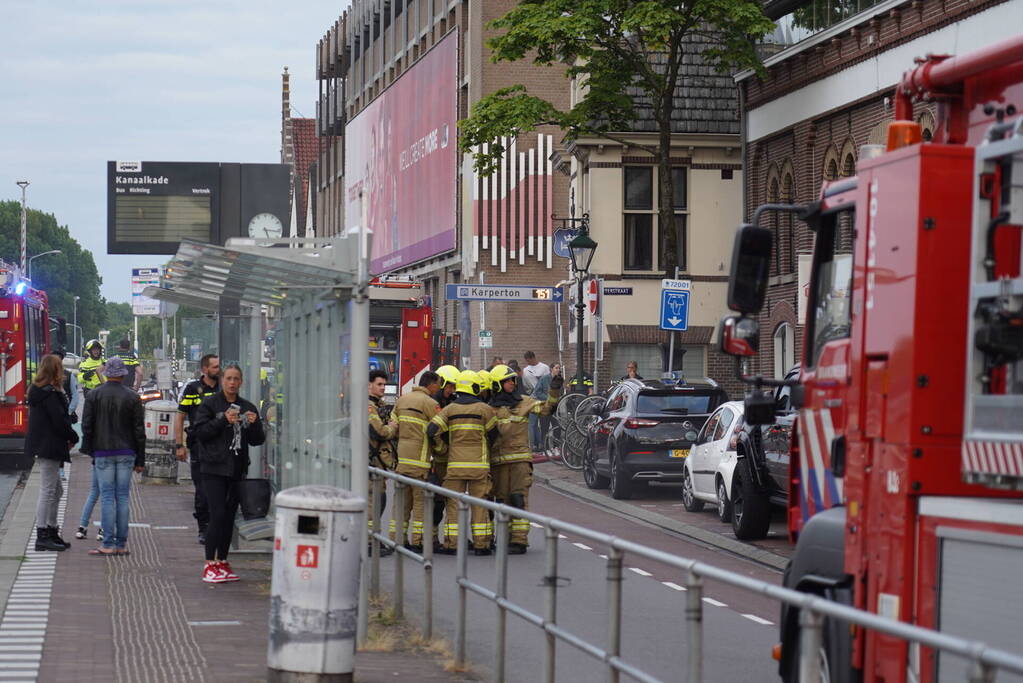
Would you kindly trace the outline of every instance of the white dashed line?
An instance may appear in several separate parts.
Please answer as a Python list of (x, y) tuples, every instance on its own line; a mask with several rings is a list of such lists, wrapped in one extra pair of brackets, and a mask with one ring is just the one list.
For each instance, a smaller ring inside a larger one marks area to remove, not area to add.
[(607, 560), (609, 556), (602, 554), (597, 555), (602, 559)]
[(718, 607), (727, 607), (728, 605), (709, 597), (705, 597), (701, 599), (708, 604)]
[(771, 621), (764, 619), (752, 614), (742, 614), (741, 616), (759, 624), (770, 626), (775, 625)]
[(682, 586), (672, 582), (662, 582), (662, 584), (674, 590), (683, 592), (687, 590), (686, 588)]
[(634, 567), (628, 567), (629, 570), (642, 576), (648, 577), (653, 575), (652, 574), (642, 569)]
[(534, 522), (530, 522), (530, 526), (534, 528), (543, 528), (542, 525)]
[(239, 626), (243, 623), (240, 621), (191, 621), (187, 623), (190, 626)]
[(567, 536), (562, 534), (559, 534), (558, 537), (560, 539), (567, 539)]
[(586, 551), (592, 550), (592, 548), (582, 543), (575, 542), (573, 545), (583, 550), (588, 550)]

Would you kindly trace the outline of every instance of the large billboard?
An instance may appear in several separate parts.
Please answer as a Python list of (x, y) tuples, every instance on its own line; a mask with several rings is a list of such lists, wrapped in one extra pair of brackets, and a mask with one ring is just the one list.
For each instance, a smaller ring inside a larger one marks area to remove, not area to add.
[(388, 272), (455, 248), (456, 212), (457, 34), (452, 32), (422, 58), (349, 123), (345, 128), (346, 224), (354, 227), (362, 222), (362, 200), (366, 201), (366, 221), (374, 234), (370, 266), (373, 274)]

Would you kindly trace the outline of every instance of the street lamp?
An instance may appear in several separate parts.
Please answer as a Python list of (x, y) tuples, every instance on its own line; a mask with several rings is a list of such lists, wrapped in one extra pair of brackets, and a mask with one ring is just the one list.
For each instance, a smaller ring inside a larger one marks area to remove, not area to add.
[(32, 265), (32, 261), (37, 258), (48, 255), (55, 254), (61, 254), (62, 250), (57, 249), (44, 252), (31, 257), (28, 260), (27, 274), (27, 278), (31, 283), (32, 279), (31, 275)]
[(78, 344), (79, 340), (79, 328), (77, 324), (77, 304), (81, 297), (77, 295), (73, 297), (73, 316), (74, 342), (75, 355), (79, 355), (79, 348)]
[(22, 180), (15, 183), (22, 189), (20, 239), (20, 269), (23, 274), (26, 269), (27, 243), (27, 216), (26, 189), (30, 182), (26, 180)]
[(584, 215), (578, 235), (570, 241), (568, 245), (572, 267), (577, 281), (576, 322), (576, 388), (582, 391), (583, 383), (583, 323), (585, 306), (584, 297), (584, 280), (598, 244), (588, 234), (588, 216)]

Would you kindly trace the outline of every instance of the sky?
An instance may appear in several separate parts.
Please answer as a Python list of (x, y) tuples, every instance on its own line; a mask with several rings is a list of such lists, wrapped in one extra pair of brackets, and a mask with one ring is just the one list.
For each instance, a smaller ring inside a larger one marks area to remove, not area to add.
[(314, 117), (318, 90), (314, 69), (316, 44), (338, 18), (348, 2), (257, 0), (76, 0), (72, 2), (0, 1), (0, 200), (21, 200), (17, 180), (28, 179), (27, 202), (29, 207), (53, 214), (94, 257), (102, 279), (101, 294), (111, 301), (129, 302), (131, 268), (161, 265), (168, 256), (115, 256), (106, 254), (106, 164), (108, 160), (280, 162), (281, 73), (290, 67), (292, 116)]

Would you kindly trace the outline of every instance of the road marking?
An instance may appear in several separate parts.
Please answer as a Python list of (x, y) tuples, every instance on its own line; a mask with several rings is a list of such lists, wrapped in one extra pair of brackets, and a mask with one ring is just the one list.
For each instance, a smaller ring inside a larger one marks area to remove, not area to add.
[(598, 556), (603, 559), (606, 560), (608, 559), (608, 556), (603, 554), (599, 554)]
[(728, 605), (724, 603), (708, 597), (703, 597), (702, 600), (707, 603), (713, 606), (720, 607), (727, 607)]
[(628, 567), (629, 570), (642, 576), (648, 576), (646, 577), (652, 576), (652, 574), (642, 569), (634, 567)]
[(530, 522), (530, 526), (534, 528), (542, 528), (544, 527), (540, 524), (534, 522)]
[(0, 645), (0, 651), (12, 650), (20, 652), (31, 651), (42, 651), (42, 644), (22, 645)]
[(587, 551), (592, 550), (592, 548), (582, 543), (574, 542), (576, 543), (573, 543), (574, 546)]
[(775, 625), (771, 621), (764, 619), (752, 614), (742, 614), (742, 616), (756, 623), (769, 626)]
[(558, 536), (559, 539), (567, 539), (568, 537), (566, 535), (560, 534)]
[(684, 591), (688, 590), (682, 586), (672, 582), (662, 582), (662, 584), (677, 591)]
[(190, 527), (186, 526), (153, 526), (152, 529), (155, 530), (186, 530)]
[(0, 653), (0, 661), (7, 660), (35, 660), (37, 661), (41, 659), (41, 652), (39, 653)]
[(190, 626), (239, 626), (243, 623), (240, 621), (191, 621), (187, 623)]

